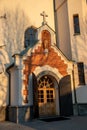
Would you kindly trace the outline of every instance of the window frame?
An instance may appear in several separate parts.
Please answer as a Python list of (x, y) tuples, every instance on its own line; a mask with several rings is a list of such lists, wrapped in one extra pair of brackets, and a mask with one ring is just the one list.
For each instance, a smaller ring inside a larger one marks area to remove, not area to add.
[[(73, 25), (74, 35), (80, 35), (80, 23), (79, 18), (79, 14), (74, 14), (73, 17)], [(75, 17), (77, 20), (75, 24)]]
[(79, 85), (85, 85), (85, 78), (84, 67), (84, 63), (83, 62), (79, 62), (77, 63), (78, 69), (78, 73)]

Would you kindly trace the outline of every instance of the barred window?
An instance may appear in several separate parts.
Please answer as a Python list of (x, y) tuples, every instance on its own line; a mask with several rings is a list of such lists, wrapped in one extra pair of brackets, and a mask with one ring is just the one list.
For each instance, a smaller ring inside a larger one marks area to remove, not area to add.
[(73, 19), (74, 27), (74, 34), (80, 34), (80, 30), (79, 21), (79, 15), (77, 14), (75, 15), (73, 15)]
[(79, 85), (85, 85), (85, 81), (84, 70), (84, 66), (83, 62), (80, 62), (76, 65), (78, 65), (78, 71), (79, 81)]

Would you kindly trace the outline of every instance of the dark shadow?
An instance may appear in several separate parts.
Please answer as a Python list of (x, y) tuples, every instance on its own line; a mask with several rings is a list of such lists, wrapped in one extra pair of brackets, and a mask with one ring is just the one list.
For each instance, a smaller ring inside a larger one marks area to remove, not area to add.
[(48, 122), (59, 121), (68, 120), (71, 118), (60, 116), (55, 116), (53, 117), (40, 118), (38, 119), (46, 122)]
[[(0, 80), (0, 101), (2, 101), (2, 105), (0, 107), (0, 121), (4, 121), (7, 120), (7, 105), (5, 105), (8, 101), (8, 92), (9, 90), (8, 85), (7, 81), (8, 83), (7, 79), (8, 81), (7, 77), (8, 78), (6, 74), (5, 72), (4, 75), (2, 74), (1, 73), (2, 77), (0, 77), (2, 80), (1, 82)], [(6, 83), (6, 84), (5, 85), (5, 83)]]
[(33, 86), (33, 114), (34, 118), (38, 118), (39, 117), (39, 113), (38, 100), (38, 90), (37, 79), (34, 73), (32, 73), (33, 84), (32, 88)]
[(37, 29), (34, 27), (32, 26), (30, 27), (25, 30), (24, 39), (24, 46), (26, 49), (29, 45), (31, 47), (38, 41), (37, 38)]
[(60, 115), (63, 116), (69, 116), (73, 115), (73, 109), (72, 96), (71, 84), (71, 80), (70, 75), (68, 75), (64, 77), (60, 80), (59, 85), (59, 95), (60, 109)]

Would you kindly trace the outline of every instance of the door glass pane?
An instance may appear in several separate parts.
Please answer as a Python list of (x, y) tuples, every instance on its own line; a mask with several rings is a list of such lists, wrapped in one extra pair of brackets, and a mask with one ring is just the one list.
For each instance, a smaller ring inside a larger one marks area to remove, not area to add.
[(38, 99), (39, 103), (45, 102), (44, 101), (44, 91), (42, 90), (38, 90)]
[(47, 98), (47, 102), (53, 102), (54, 101), (53, 98), (53, 90), (47, 90), (46, 92)]
[(51, 78), (50, 77), (45, 75), (46, 76), (42, 76), (38, 82), (38, 93), (39, 103), (45, 102), (44, 103), (50, 102), (54, 102), (54, 98), (53, 94), (54, 90), (54, 84)]

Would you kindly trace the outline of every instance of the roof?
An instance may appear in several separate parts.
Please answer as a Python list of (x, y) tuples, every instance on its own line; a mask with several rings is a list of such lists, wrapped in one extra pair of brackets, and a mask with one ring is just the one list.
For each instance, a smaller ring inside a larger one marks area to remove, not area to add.
[(46, 25), (47, 27), (51, 29), (55, 34), (56, 32), (47, 24), (43, 24), (45, 25), (42, 25), (38, 28), (37, 29), (41, 28)]
[(30, 49), (35, 46), (38, 42), (38, 39), (36, 42), (32, 44), (33, 43), (29, 44), (31, 45), (29, 46), (19, 53), (20, 57), (21, 56), (25, 55), (28, 51)]

